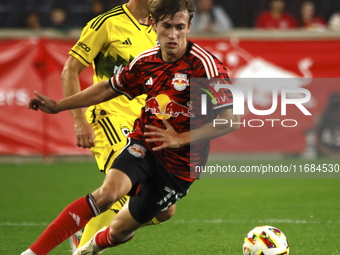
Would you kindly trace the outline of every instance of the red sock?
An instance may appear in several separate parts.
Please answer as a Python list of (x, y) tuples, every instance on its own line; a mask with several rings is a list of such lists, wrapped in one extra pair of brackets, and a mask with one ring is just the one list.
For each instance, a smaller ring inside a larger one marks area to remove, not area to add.
[(95, 203), (94, 199), (91, 194), (86, 196), (75, 201), (66, 207), (59, 215), (44, 231), (37, 240), (30, 248), (32, 251), (38, 255), (45, 255), (73, 234), (83, 228), (91, 218), (99, 214), (100, 213)]
[(108, 248), (110, 247), (114, 247), (127, 242), (131, 240), (134, 236), (134, 234), (132, 234), (129, 238), (124, 241), (120, 242), (117, 242), (111, 239), (110, 234), (110, 227), (107, 227), (105, 230), (99, 233), (95, 236), (95, 242), (98, 247), (102, 249)]

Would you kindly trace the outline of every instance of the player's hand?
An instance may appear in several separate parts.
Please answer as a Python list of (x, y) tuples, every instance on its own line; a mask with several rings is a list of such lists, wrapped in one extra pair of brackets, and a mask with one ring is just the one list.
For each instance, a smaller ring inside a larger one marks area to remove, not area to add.
[(76, 143), (78, 147), (86, 148), (90, 148), (94, 146), (94, 134), (93, 130), (91, 126), (86, 120), (84, 121), (79, 121), (75, 120), (74, 126), (74, 130), (76, 137)]
[(36, 96), (35, 98), (30, 98), (27, 105), (28, 109), (31, 109), (36, 111), (40, 110), (46, 113), (55, 114), (59, 112), (56, 110), (56, 106), (57, 106), (56, 102), (52, 100), (48, 97), (38, 93), (39, 92), (34, 92)]
[(183, 146), (183, 142), (180, 134), (176, 132), (169, 122), (164, 118), (162, 120), (165, 127), (165, 129), (160, 128), (155, 126), (148, 125), (144, 126), (149, 130), (151, 130), (149, 132), (145, 132), (144, 135), (152, 137), (153, 138), (147, 138), (146, 141), (149, 142), (155, 142), (162, 143), (162, 145), (153, 148), (154, 151), (163, 150), (161, 149), (168, 148), (179, 148)]

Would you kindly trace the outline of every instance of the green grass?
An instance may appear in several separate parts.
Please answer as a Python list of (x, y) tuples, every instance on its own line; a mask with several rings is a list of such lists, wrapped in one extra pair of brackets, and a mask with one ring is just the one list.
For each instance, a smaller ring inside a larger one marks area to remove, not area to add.
[[(193, 185), (187, 197), (178, 202), (176, 215), (169, 221), (160, 225), (147, 227), (137, 231), (135, 238), (129, 243), (107, 251), (103, 254), (132, 255), (151, 255), (156, 254), (177, 255), (216, 255), (221, 254), (240, 255), (244, 236), (255, 226), (269, 224), (281, 229), (287, 236), (291, 246), (291, 254), (296, 255), (323, 254), (327, 255), (340, 254), (339, 228), (340, 224), (340, 178), (310, 178), (306, 174), (306, 178), (251, 178), (202, 178)], [(66, 205), (79, 197), (91, 192), (101, 184), (104, 176), (97, 172), (95, 163), (54, 163), (52, 164), (26, 164), (22, 165), (0, 164), (0, 199), (1, 203), (0, 222), (0, 254), (18, 255), (29, 246)], [(308, 162), (297, 159), (285, 160), (234, 160), (227, 163), (235, 166), (269, 164), (302, 164)], [(56, 255), (68, 254), (69, 244), (65, 242), (50, 253)], [(339, 163), (334, 160), (315, 160), (314, 163)]]

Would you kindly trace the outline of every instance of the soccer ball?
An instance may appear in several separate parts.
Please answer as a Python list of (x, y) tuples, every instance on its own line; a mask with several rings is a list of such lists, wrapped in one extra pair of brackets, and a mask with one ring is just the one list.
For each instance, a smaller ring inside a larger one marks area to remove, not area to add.
[(256, 227), (248, 233), (244, 240), (243, 247), (243, 254), (246, 255), (289, 255), (289, 245), (286, 236), (278, 229), (274, 227), (270, 226), (260, 226)]

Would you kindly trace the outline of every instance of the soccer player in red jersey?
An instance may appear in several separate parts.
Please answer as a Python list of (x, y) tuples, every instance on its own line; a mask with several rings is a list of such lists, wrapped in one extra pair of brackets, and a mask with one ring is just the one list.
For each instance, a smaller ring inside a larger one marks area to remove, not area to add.
[[(102, 81), (75, 95), (59, 101), (54, 101), (39, 93), (27, 103), (30, 109), (53, 113), (92, 105), (115, 97), (122, 94), (132, 98), (143, 93), (147, 95), (146, 103), (129, 136), (129, 142), (120, 155), (116, 158), (101, 187), (92, 193), (75, 201), (66, 207), (56, 219), (47, 228), (33, 245), (24, 254), (44, 255), (81, 228), (93, 217), (110, 208), (113, 203), (127, 194), (131, 195), (130, 199), (113, 220), (110, 226), (98, 231), (88, 243), (76, 250), (75, 255), (88, 254), (99, 254), (106, 248), (113, 247), (131, 240), (135, 231), (148, 221), (186, 195), (191, 185), (200, 175), (192, 171), (196, 165), (205, 165), (208, 155), (209, 141), (238, 129), (238, 116), (233, 114), (231, 93), (227, 90), (219, 87), (218, 82), (229, 82), (227, 71), (220, 61), (198, 45), (186, 40), (189, 33), (194, 10), (194, 6), (191, 0), (158, 0), (151, 2), (151, 12), (153, 19), (153, 27), (160, 45), (142, 53), (137, 57), (117, 75), (106, 81)], [(209, 115), (201, 114), (201, 104), (200, 97), (203, 92), (212, 99), (208, 105)], [(212, 115), (235, 124), (212, 126)]]

